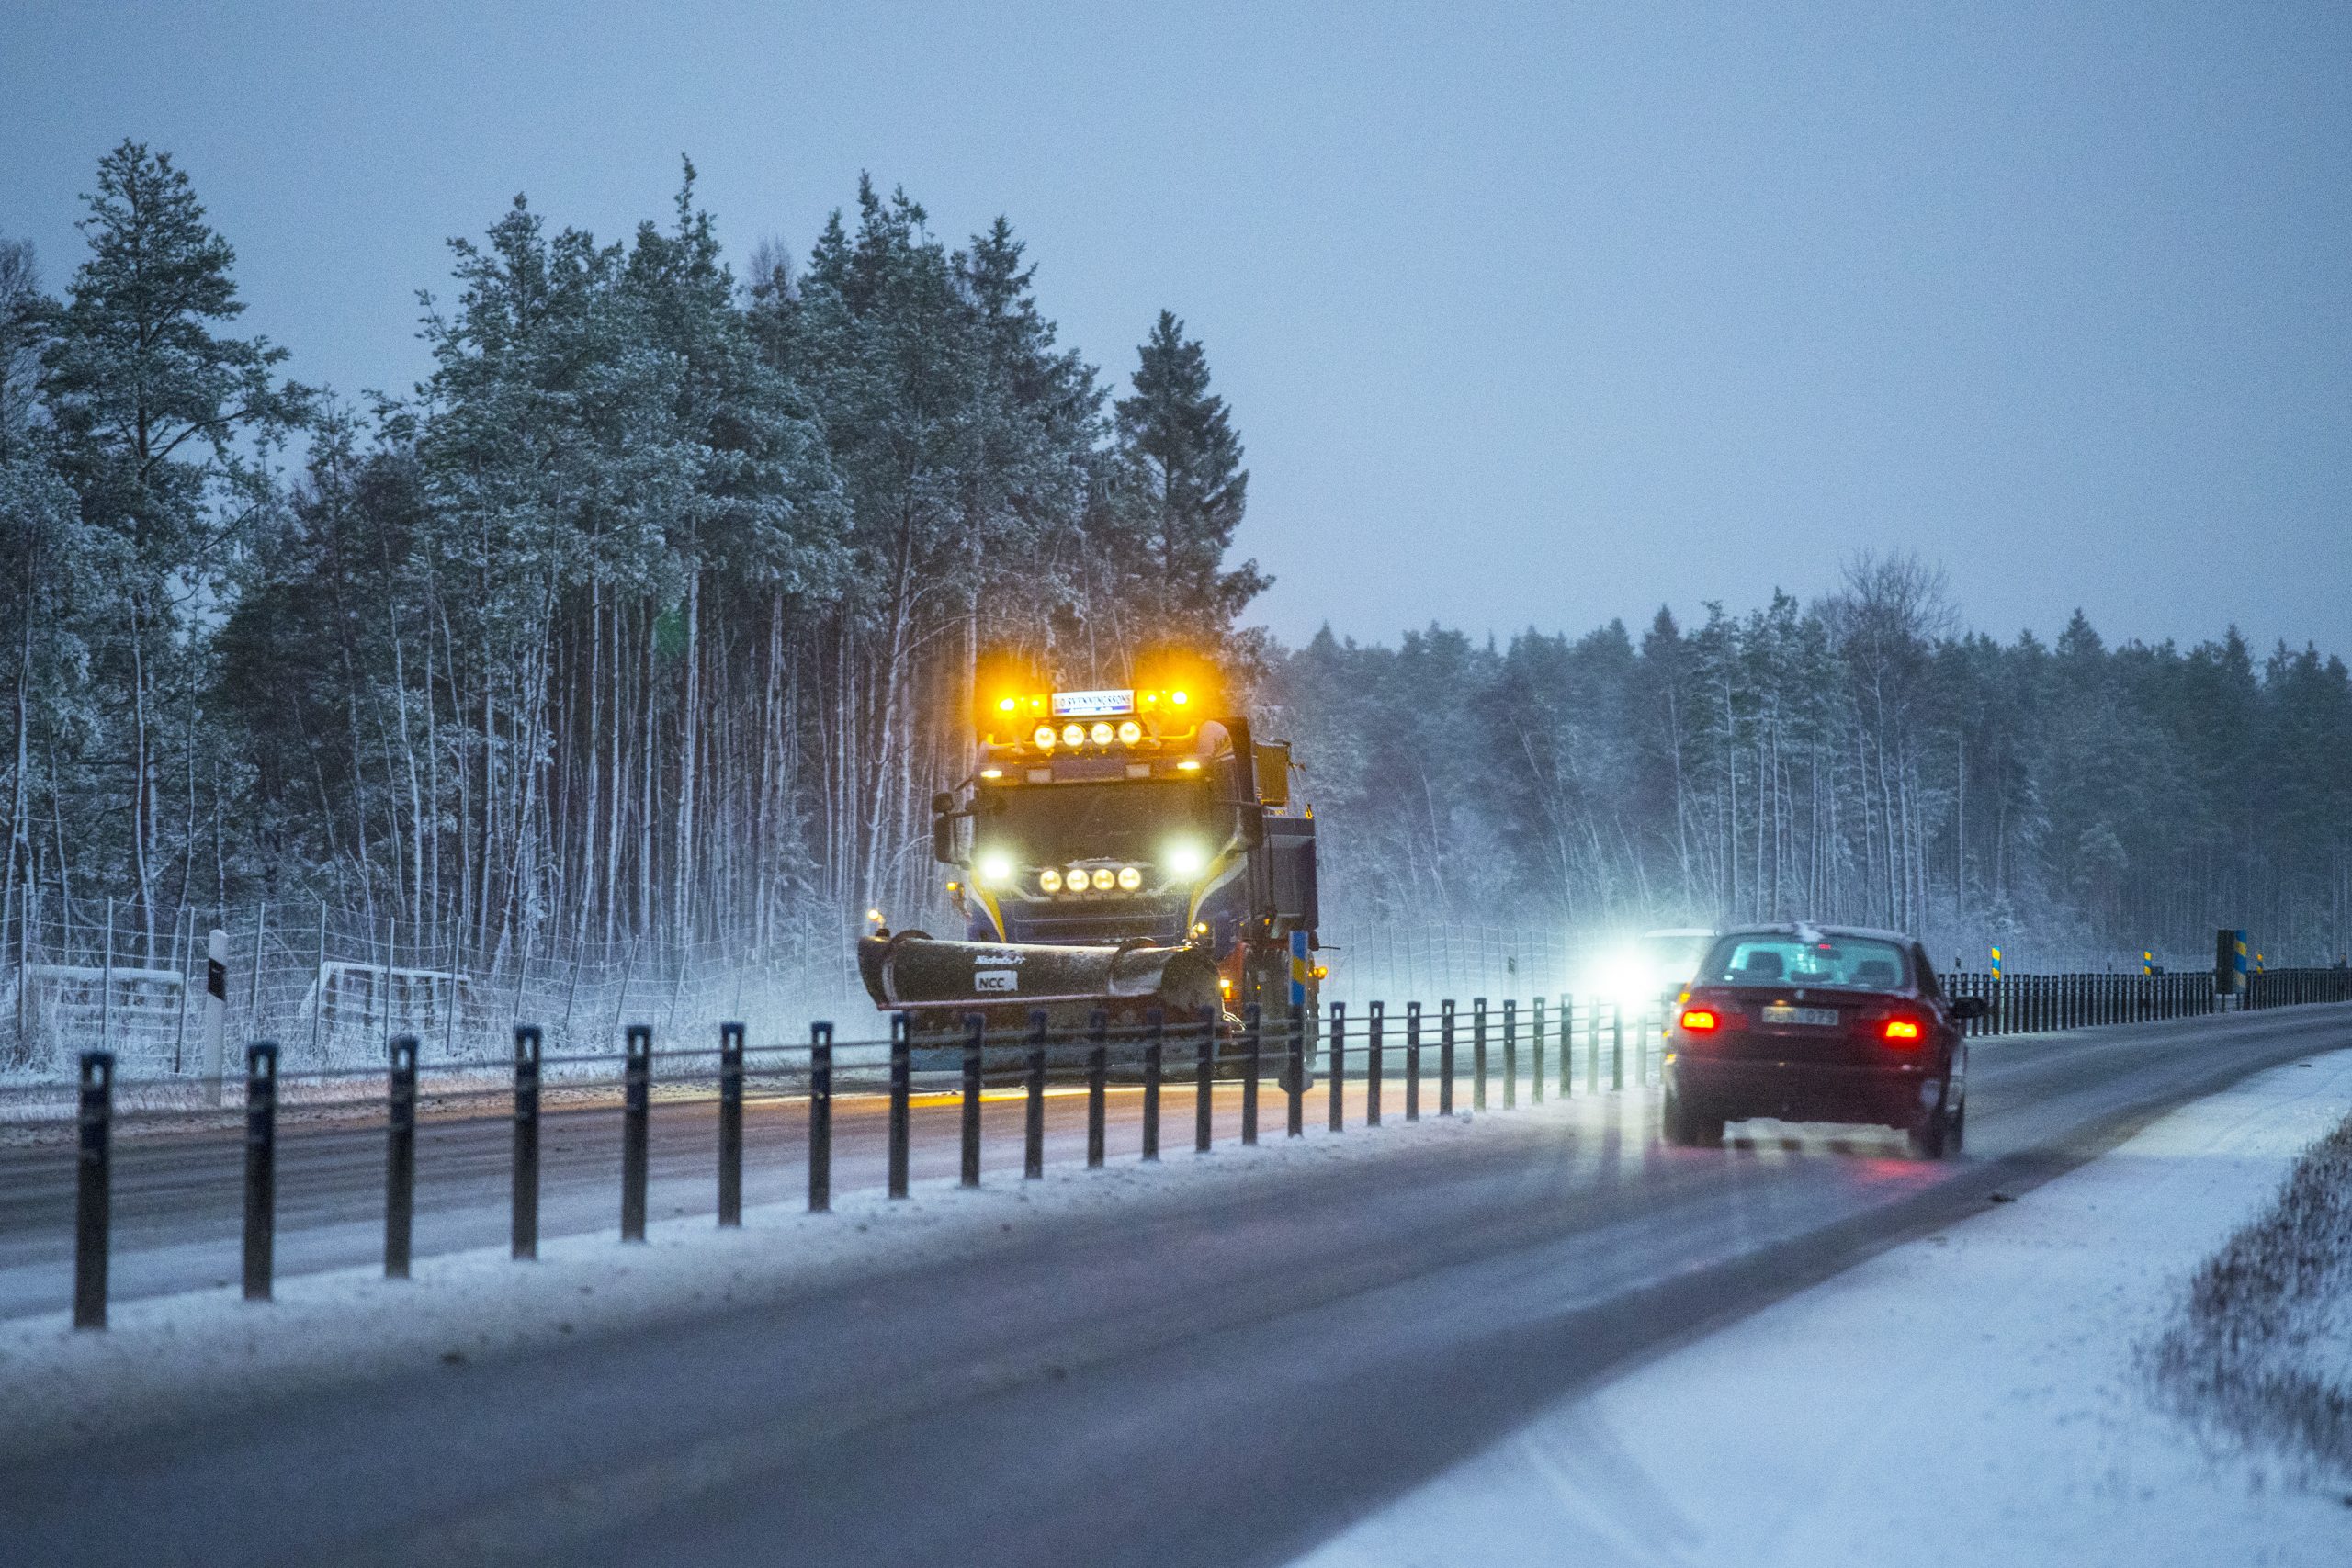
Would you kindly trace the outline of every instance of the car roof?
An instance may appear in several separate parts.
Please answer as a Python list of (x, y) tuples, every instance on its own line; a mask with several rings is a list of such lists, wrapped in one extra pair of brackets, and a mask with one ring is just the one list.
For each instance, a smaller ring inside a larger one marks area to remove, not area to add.
[(1730, 936), (1768, 935), (1794, 936), (1807, 931), (1825, 936), (1872, 939), (1907, 946), (1916, 940), (1906, 933), (1890, 929), (1815, 923), (1777, 922), (1743, 925), (1724, 928), (1724, 935)]

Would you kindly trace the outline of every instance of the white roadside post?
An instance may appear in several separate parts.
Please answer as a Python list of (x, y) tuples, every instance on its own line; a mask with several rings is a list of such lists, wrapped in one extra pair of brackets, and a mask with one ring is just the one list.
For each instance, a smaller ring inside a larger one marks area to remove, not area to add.
[(228, 945), (228, 933), (217, 927), (209, 931), (202, 1035), (202, 1074), (206, 1081), (209, 1103), (216, 1107), (222, 1104)]

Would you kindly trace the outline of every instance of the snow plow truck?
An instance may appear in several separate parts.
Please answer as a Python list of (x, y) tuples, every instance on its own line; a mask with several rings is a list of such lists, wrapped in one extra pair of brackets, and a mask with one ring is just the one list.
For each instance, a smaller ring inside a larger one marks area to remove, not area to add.
[(1317, 987), (1316, 819), (1294, 789), (1289, 744), (1255, 741), (1246, 717), (1217, 715), (1205, 683), (1172, 681), (1135, 688), (1059, 691), (999, 682), (980, 688), (972, 773), (933, 798), (933, 858), (950, 870), (947, 897), (965, 921), (961, 940), (941, 940), (919, 930), (880, 931), (859, 942), (860, 976), (879, 1009), (909, 1014), (915, 1034), (936, 1042), (978, 1014), (995, 1039), (1027, 1032), (1038, 1010), (1057, 1036), (1081, 1032), (1100, 1010), (1114, 1032), (1140, 1027), (1157, 1009), (1170, 1027), (1222, 1021), (1228, 1042), (1249, 1005), (1260, 1008), (1269, 1052), (1295, 1005), (1312, 1032)]

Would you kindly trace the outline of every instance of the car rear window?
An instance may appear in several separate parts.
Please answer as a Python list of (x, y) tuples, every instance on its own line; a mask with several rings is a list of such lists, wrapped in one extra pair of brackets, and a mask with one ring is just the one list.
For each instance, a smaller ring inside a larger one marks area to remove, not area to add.
[(1724, 936), (1714, 943), (1698, 975), (1700, 983), (1775, 987), (1834, 987), (1864, 990), (1897, 989), (1904, 987), (1906, 963), (1903, 949), (1893, 942), (1866, 938), (1825, 936), (1810, 942), (1791, 934), (1755, 934)]

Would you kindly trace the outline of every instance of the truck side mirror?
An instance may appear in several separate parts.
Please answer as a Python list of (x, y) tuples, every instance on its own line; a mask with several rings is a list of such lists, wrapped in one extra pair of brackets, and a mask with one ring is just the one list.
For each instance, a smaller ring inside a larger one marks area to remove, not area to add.
[(935, 817), (943, 817), (954, 812), (956, 808), (956, 797), (951, 792), (942, 791), (934, 794), (932, 799), (932, 811)]
[(934, 862), (945, 864), (956, 864), (954, 836), (955, 818), (944, 813), (935, 817), (932, 829), (932, 846)]

